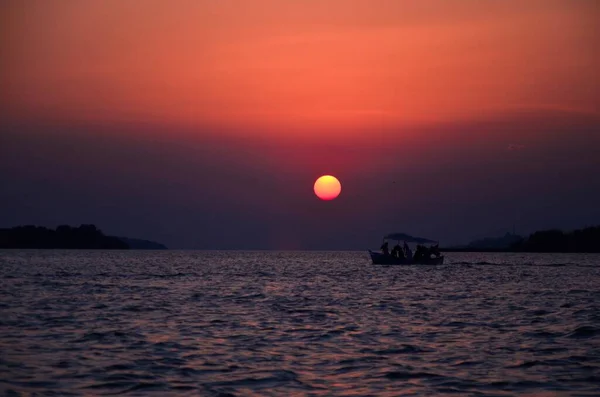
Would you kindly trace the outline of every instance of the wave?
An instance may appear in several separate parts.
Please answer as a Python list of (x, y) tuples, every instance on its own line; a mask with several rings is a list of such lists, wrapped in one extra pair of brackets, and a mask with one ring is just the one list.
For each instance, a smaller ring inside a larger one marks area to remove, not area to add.
[(192, 277), (197, 275), (194, 273), (185, 273), (177, 272), (179, 273), (163, 274), (150, 274), (152, 273), (144, 274), (140, 274), (140, 276), (150, 277), (151, 278), (170, 278), (183, 277), (190, 276)]
[(600, 329), (597, 327), (585, 325), (586, 326), (581, 326), (576, 328), (575, 330), (568, 334), (566, 336), (570, 338), (591, 338), (600, 335)]
[(383, 375), (385, 378), (393, 380), (399, 380), (420, 379), (424, 379), (441, 378), (445, 376), (429, 372), (421, 372), (399, 371), (392, 371)]
[(236, 380), (206, 383), (206, 386), (215, 387), (233, 387), (231, 388), (248, 386), (257, 387), (275, 387), (290, 382), (298, 382), (298, 376), (294, 371), (288, 370), (278, 370), (273, 372), (270, 376), (256, 377), (248, 377)]
[(536, 360), (524, 361), (520, 363), (508, 366), (506, 368), (513, 369), (524, 369), (531, 368), (537, 366), (546, 366), (563, 367), (569, 364), (568, 360), (560, 359), (551, 359), (549, 360)]
[(571, 262), (559, 263), (545, 263), (523, 262), (508, 263), (504, 262), (499, 262), (477, 261), (473, 262), (463, 261), (456, 262), (449, 262), (448, 265), (452, 265), (471, 266), (492, 266), (509, 267), (513, 266), (522, 267), (575, 267), (596, 268), (600, 268), (600, 265), (589, 265)]

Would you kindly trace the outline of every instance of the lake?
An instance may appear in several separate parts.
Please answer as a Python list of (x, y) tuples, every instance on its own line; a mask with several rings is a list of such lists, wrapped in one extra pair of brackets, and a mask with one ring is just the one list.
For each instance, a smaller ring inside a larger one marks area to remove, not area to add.
[(373, 266), (366, 252), (115, 251), (0, 251), (0, 391), (7, 395), (33, 394), (58, 396), (115, 394), (136, 395), (262, 396), (321, 396), (344, 395), (377, 396), (429, 395), (526, 396), (600, 396), (600, 255), (572, 254), (449, 253), (443, 266)]

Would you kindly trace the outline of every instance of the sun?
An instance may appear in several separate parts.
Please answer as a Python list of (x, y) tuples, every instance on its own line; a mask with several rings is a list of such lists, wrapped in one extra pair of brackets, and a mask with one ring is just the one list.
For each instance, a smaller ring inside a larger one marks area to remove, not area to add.
[(337, 178), (333, 176), (329, 175), (325, 175), (318, 178), (315, 182), (314, 187), (314, 191), (317, 197), (318, 197), (322, 200), (332, 200), (339, 196), (341, 189), (341, 184)]

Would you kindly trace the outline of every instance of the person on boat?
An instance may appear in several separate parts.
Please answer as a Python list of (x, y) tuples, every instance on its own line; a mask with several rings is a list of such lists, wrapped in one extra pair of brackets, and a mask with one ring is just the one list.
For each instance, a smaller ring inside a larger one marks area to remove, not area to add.
[(427, 246), (423, 245), (419, 245), (418, 247), (419, 257), (418, 255), (419, 260), (421, 260), (430, 259), (431, 255), (431, 251), (430, 250)]
[(389, 250), (388, 243), (389, 242), (385, 241), (384, 242), (380, 248), (381, 249), (383, 254), (385, 255), (389, 255)]
[(406, 258), (411, 259), (412, 259), (412, 252), (410, 248), (406, 242), (405, 240), (404, 243), (404, 254)]
[(393, 256), (400, 259), (404, 258), (404, 255), (401, 247), (399, 243), (399, 242), (393, 247), (392, 252), (392, 256)]
[(430, 248), (430, 254), (432, 254), (436, 257), (439, 258), (441, 255), (441, 253), (439, 249), (439, 243)]
[(406, 257), (404, 250), (398, 245), (398, 258), (401, 259), (405, 259)]
[(425, 247), (420, 244), (418, 244), (416, 249), (414, 257), (415, 260), (420, 260), (425, 257)]

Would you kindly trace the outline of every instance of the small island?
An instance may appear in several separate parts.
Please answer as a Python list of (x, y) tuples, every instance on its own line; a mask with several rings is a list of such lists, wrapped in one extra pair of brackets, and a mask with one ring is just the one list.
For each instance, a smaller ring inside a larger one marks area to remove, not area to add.
[(150, 249), (167, 249), (167, 247), (161, 244), (146, 240), (134, 239), (122, 237), (107, 236), (93, 224), (83, 224), (78, 227), (72, 227), (68, 225), (62, 225), (54, 229), (39, 226), (29, 225), (0, 229), (0, 249), (101, 249), (105, 250)]
[(525, 238), (517, 235), (508, 233), (504, 236), (496, 238), (490, 238), (474, 241), (465, 246), (449, 247), (440, 250), (447, 252), (519, 252), (542, 253), (600, 253), (600, 226), (596, 226), (567, 232), (557, 229), (537, 231)]

